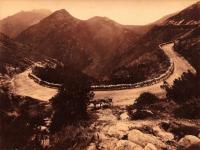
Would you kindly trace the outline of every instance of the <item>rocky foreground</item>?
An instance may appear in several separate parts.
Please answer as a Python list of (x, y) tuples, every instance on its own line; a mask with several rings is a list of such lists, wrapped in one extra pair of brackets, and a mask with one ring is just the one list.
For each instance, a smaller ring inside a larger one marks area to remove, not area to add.
[(185, 149), (189, 148), (194, 149), (194, 147), (200, 148), (198, 144), (200, 143), (200, 123), (196, 120), (182, 120), (178, 119), (178, 120), (172, 118), (170, 119), (157, 119), (135, 120), (131, 120), (128, 115), (124, 108), (114, 107), (116, 108), (112, 108), (100, 109), (94, 112), (95, 115), (97, 115), (97, 120), (90, 127), (95, 130), (95, 136), (93, 142), (88, 146), (87, 150), (94, 150), (98, 149), (105, 150), (139, 150), (146, 149), (144, 150), (175, 149)]

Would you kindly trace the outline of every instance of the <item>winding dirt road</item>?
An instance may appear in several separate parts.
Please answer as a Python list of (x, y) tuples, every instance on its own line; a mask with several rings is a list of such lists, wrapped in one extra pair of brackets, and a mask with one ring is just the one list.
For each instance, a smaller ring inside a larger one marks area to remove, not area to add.
[[(29, 71), (31, 70), (28, 70), (24, 72), (17, 75), (13, 78), (12, 84), (13, 90), (15, 94), (20, 95), (32, 97), (43, 101), (47, 101), (53, 97), (57, 92), (57, 89), (50, 88), (42, 86), (38, 84), (28, 77)], [(132, 104), (136, 97), (137, 98), (141, 93), (146, 92), (150, 92), (155, 94), (160, 97), (164, 97), (166, 93), (165, 92), (164, 90), (159, 87), (163, 84), (163, 81), (160, 82), (153, 85), (137, 88), (120, 90), (100, 91), (95, 91), (95, 98), (113, 97), (113, 104), (116, 105), (127, 105)], [(171, 60), (174, 64), (174, 71), (170, 77), (166, 80), (170, 85), (172, 85), (174, 80), (182, 75), (183, 72), (187, 72), (189, 69), (192, 73), (196, 73), (195, 69), (181, 56), (173, 50), (173, 43), (169, 43), (169, 44), (162, 45), (162, 47), (161, 47), (166, 54)]]
[(57, 94), (57, 89), (53, 88), (46, 87), (39, 84), (34, 81), (35, 80), (30, 79), (28, 75), (31, 71), (30, 69), (27, 70), (19, 74), (14, 77), (11, 83), (13, 92), (17, 95), (26, 96), (28, 96), (42, 101), (46, 101), (50, 100), (53, 96)]

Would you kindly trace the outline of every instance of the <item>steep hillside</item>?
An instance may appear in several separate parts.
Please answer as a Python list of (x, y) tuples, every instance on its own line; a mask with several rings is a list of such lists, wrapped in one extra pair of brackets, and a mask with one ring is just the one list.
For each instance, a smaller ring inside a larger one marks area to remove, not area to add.
[(195, 25), (200, 24), (200, 2), (198, 2), (188, 7), (177, 14), (169, 18), (166, 22), (166, 24), (177, 25)]
[(32, 45), (36, 50), (47, 55), (58, 59), (62, 61), (66, 64), (72, 64), (84, 71), (88, 74), (96, 78), (103, 78), (107, 76), (112, 73), (113, 69), (117, 67), (115, 65), (118, 57), (127, 52), (141, 36), (136, 30), (133, 26), (124, 26), (117, 23), (107, 18), (103, 17), (94, 17), (85, 21), (76, 19), (70, 15), (67, 11), (63, 10), (59, 10), (54, 13), (37, 24), (32, 26), (20, 34), (16, 39), (21, 42)]
[[(136, 82), (157, 76), (165, 71), (168, 65), (169, 65), (165, 55), (163, 53), (158, 47), (159, 44), (165, 42), (174, 40), (197, 27), (198, 25), (198, 18), (194, 17), (193, 12), (199, 13), (199, 3), (197, 3), (172, 16), (170, 15), (163, 18), (156, 24), (148, 26), (125, 26), (117, 23), (105, 17), (94, 17), (84, 21), (77, 19), (72, 16), (65, 10), (60, 10), (55, 12), (37, 24), (32, 26), (20, 34), (16, 39), (21, 42), (33, 46), (36, 51), (59, 60), (66, 64), (75, 66), (89, 75), (101, 81), (107, 81), (111, 80), (118, 83)], [(179, 20), (185, 20), (185, 22), (177, 23)]]
[(188, 32), (181, 37), (177, 40), (175, 46), (175, 50), (181, 54), (186, 58), (187, 58), (190, 63), (194, 66), (197, 71), (197, 72), (199, 76), (200, 70), (200, 48), (200, 26), (195, 29), (191, 31)]
[(178, 15), (178, 12), (174, 12), (176, 13), (173, 13), (166, 15), (152, 23), (150, 24), (153, 25), (158, 25), (156, 26), (161, 25), (162, 25), (171, 17), (176, 15), (177, 13)]
[[(127, 72), (131, 73), (130, 72), (140, 79), (142, 74), (147, 75), (143, 78), (153, 77), (151, 71), (154, 71), (156, 75), (158, 72), (162, 72), (164, 68), (166, 68), (165, 56), (163, 56), (162, 52), (158, 49), (158, 45), (161, 43), (176, 40), (192, 32), (199, 36), (199, 32), (198, 34), (196, 27), (197, 29), (199, 25), (199, 18), (196, 19), (196, 22), (191, 22), (195, 19), (194, 12), (199, 13), (200, 10), (199, 7), (200, 2), (195, 4), (189, 7), (178, 13), (175, 13), (174, 16), (167, 16), (160, 20), (158, 24), (159, 25), (153, 25), (153, 27), (139, 40), (132, 46), (130, 50), (127, 50), (127, 52), (121, 55), (119, 59), (118, 58), (118, 62), (120, 62), (119, 66), (122, 66), (116, 70), (115, 71), (115, 75), (122, 74), (127, 74)], [(177, 22), (179, 20), (185, 20), (185, 22), (175, 24), (174, 19), (176, 18)], [(137, 55), (132, 55), (133, 51), (134, 52), (140, 53), (140, 57), (134, 57)], [(137, 70), (137, 74), (133, 74), (135, 70)], [(142, 52), (143, 52), (146, 51), (146, 53), (141, 53)], [(200, 16), (200, 15), (197, 14), (197, 16)], [(174, 24), (171, 23), (174, 22)], [(140, 64), (139, 66), (137, 65)]]
[[(170, 18), (169, 19), (167, 23), (175, 23), (176, 26), (181, 26), (185, 29), (188, 29), (182, 34), (177, 39), (176, 37), (175, 50), (177, 51), (181, 54), (186, 58), (187, 58), (190, 63), (194, 66), (198, 73), (199, 73), (200, 69), (200, 58), (199, 60), (200, 54), (200, 49), (199, 51), (200, 43), (200, 2), (198, 2), (194, 4), (185, 9), (176, 15)], [(181, 22), (179, 21), (182, 20)], [(178, 24), (176, 23), (179, 22)]]
[(35, 53), (32, 48), (26, 45), (16, 42), (5, 35), (1, 33), (0, 34), (0, 74), (8, 75), (12, 75), (13, 73), (20, 72), (31, 65), (33, 60), (34, 61), (42, 60), (46, 57), (44, 57)]
[(31, 11), (22, 11), (18, 13), (0, 20), (0, 32), (1, 32), (12, 38), (14, 38), (21, 32), (30, 26), (37, 23), (41, 20), (49, 15), (50, 15), (51, 12), (48, 10), (35, 10)]

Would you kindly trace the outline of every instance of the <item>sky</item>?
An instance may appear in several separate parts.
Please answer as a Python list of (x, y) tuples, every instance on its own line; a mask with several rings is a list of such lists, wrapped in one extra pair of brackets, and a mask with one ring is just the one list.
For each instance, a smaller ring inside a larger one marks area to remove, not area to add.
[(142, 25), (154, 22), (164, 16), (181, 10), (198, 1), (199, 0), (0, 0), (0, 19), (4, 18), (8, 16), (16, 13), (23, 10), (24, 11), (36, 9), (48, 9), (52, 11), (61, 9), (65, 9), (71, 14), (75, 17), (80, 19), (85, 20), (94, 16), (100, 16), (107, 17), (118, 22), (122, 24), (131, 25)]

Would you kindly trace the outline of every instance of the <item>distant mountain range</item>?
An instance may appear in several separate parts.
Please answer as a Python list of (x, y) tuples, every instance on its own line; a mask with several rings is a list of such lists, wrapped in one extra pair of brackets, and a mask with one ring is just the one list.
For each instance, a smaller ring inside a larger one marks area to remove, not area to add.
[(38, 53), (55, 58), (68, 65), (72, 65), (98, 80), (109, 80), (118, 77), (125, 78), (136, 77), (134, 81), (142, 80), (156, 76), (160, 73), (164, 72), (167, 67), (167, 63), (166, 58), (162, 51), (157, 47), (160, 43), (177, 39), (181, 36), (197, 27), (199, 24), (200, 11), (199, 7), (200, 3), (198, 2), (180, 12), (168, 15), (151, 24), (144, 26), (132, 26), (122, 25), (105, 17), (94, 17), (87, 20), (80, 20), (75, 18), (64, 9), (55, 12), (49, 15), (37, 23), (28, 27), (16, 36), (15, 40), (26, 45), (28, 45), (33, 49), (35, 53)]
[(17, 36), (16, 40), (23, 43), (31, 45), (36, 50), (39, 52), (58, 59), (67, 64), (71, 64), (84, 71), (94, 77), (99, 78), (104, 76), (109, 75), (116, 66), (117, 58), (128, 51), (134, 44), (145, 32), (138, 32), (145, 28), (144, 27), (124, 26), (109, 19), (104, 17), (94, 17), (87, 20), (81, 20), (77, 19), (72, 16), (65, 10), (60, 10), (55, 12), (37, 24), (32, 26)]
[(40, 9), (42, 10), (23, 11), (22, 11), (18, 13), (1, 20), (0, 21), (0, 32), (1, 32), (12, 38), (14, 38), (21, 32), (32, 25), (36, 24), (37, 23), (44, 18), (51, 14), (51, 11), (47, 10)]

